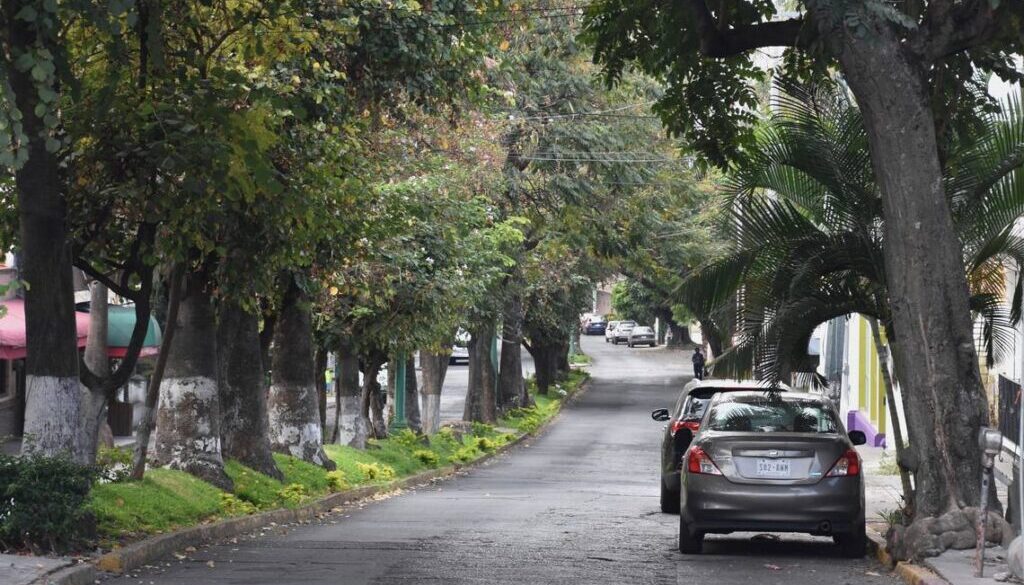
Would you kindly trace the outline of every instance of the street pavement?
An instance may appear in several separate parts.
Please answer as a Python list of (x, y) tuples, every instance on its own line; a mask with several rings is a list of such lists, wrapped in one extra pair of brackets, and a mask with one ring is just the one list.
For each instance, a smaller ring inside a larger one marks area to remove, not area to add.
[(788, 535), (766, 537), (747, 534), (708, 537), (705, 555), (685, 557), (676, 551), (678, 518), (658, 512), (658, 444), (662, 427), (648, 416), (653, 408), (670, 405), (686, 377), (688, 357), (682, 352), (606, 345), (599, 336), (583, 339), (583, 349), (594, 358), (590, 391), (564, 410), (559, 420), (542, 436), (453, 479), (347, 509), (313, 524), (272, 528), (263, 534), (201, 549), (182, 558), (168, 558), (157, 567), (110, 581), (116, 584), (188, 585), (207, 584), (446, 584), (724, 584), (795, 585), (896, 583), (896, 579), (871, 559), (850, 560), (838, 557), (830, 540)]

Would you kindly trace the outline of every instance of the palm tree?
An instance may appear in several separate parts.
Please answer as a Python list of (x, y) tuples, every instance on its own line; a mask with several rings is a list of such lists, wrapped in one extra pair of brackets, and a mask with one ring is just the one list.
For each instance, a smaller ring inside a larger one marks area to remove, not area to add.
[[(806, 86), (783, 80), (772, 117), (757, 131), (755, 143), (748, 155), (730, 171), (726, 213), (734, 247), (725, 257), (685, 278), (679, 290), (684, 302), (707, 311), (735, 297), (740, 320), (738, 344), (712, 363), (716, 373), (737, 376), (755, 374), (772, 385), (805, 368), (807, 342), (815, 327), (829, 319), (858, 312), (869, 319), (880, 357), (887, 358), (880, 328), (886, 328), (890, 347), (899, 342), (893, 329), (883, 259), (883, 216), (881, 198), (873, 176), (866, 135), (860, 114), (839, 85)], [(1010, 308), (1003, 307), (1004, 263), (1010, 261), (1024, 267), (1024, 241), (1013, 234), (1013, 226), (1024, 211), (1024, 189), (1019, 176), (1024, 160), (1024, 127), (1019, 100), (1005, 103), (1001, 113), (988, 116), (977, 132), (957, 137), (947, 159), (947, 187), (964, 251), (964, 262), (971, 288), (971, 309), (982, 318), (987, 359), (991, 363), (1006, 341), (1010, 325), (1020, 318), (1022, 282), (1018, 279)], [(883, 368), (891, 413), (896, 413), (887, 366)], [(897, 450), (904, 447), (895, 424)], [(909, 479), (904, 476), (904, 488), (909, 502)]]

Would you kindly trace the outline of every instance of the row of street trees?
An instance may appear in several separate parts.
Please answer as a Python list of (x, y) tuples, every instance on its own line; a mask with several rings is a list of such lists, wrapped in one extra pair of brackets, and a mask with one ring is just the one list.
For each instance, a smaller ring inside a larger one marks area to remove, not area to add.
[[(610, 276), (628, 243), (614, 226), (649, 205), (654, 177), (687, 175), (645, 108), (661, 95), (658, 86), (631, 75), (615, 90), (594, 83), (596, 68), (576, 42), (579, 10), (553, 1), (541, 12), (480, 0), (323, 3), (319, 0), (164, 2), (157, 0), (117, 0), (101, 4), (36, 0), (4, 1), (7, 51), (1, 161), (9, 170), (1, 241), (19, 251), (29, 343), (24, 451), (93, 462), (108, 402), (134, 371), (152, 311), (165, 329), (138, 432), (133, 475), (141, 479), (149, 462), (186, 471), (226, 490), (232, 487), (223, 462), (232, 458), (266, 475), (282, 477), (271, 454), (278, 451), (330, 469), (325, 440), (361, 446), (388, 433), (387, 391), (377, 382), (378, 372), (420, 354), (422, 388), (409, 376), (406, 417), (414, 431), (438, 430), (440, 395), (452, 343), (460, 326), (471, 333), (466, 420), (494, 422), (501, 413), (531, 403), (521, 372), (521, 346), (533, 355), (542, 394), (567, 372), (569, 347), (579, 313), (589, 306), (593, 283)], [(127, 354), (111, 368), (101, 343), (108, 290), (134, 303), (137, 322)], [(72, 266), (93, 278), (93, 330), (84, 361), (76, 346)], [(338, 358), (335, 419), (328, 422), (323, 374), (330, 353)], [(502, 338), (499, 374), (490, 359), (496, 334)], [(652, 143), (666, 153), (653, 164), (645, 159)]]

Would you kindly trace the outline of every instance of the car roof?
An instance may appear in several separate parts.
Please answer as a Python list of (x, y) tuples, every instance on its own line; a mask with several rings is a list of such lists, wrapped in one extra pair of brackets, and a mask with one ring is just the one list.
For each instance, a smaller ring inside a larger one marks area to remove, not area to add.
[[(763, 382), (754, 380), (706, 378), (702, 380), (693, 380), (685, 385), (683, 389), (684, 393), (688, 394), (698, 389), (707, 389), (722, 388), (737, 389), (739, 388), (762, 392), (768, 388)], [(777, 388), (788, 392), (792, 389), (784, 384), (778, 384)]]
[[(802, 392), (791, 392), (787, 391), (778, 395), (780, 399), (788, 401), (795, 400), (812, 401), (822, 403), (828, 402), (828, 398), (821, 394)], [(734, 401), (745, 398), (763, 398), (765, 394), (764, 389), (760, 391), (743, 391), (723, 393), (716, 395), (715, 402), (726, 401)]]

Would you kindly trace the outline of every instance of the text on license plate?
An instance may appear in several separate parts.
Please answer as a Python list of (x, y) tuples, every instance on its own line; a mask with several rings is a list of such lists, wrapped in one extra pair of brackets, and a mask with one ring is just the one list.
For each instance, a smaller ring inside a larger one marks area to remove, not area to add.
[(770, 477), (790, 477), (791, 463), (789, 459), (762, 459), (757, 460), (756, 474), (759, 476)]

